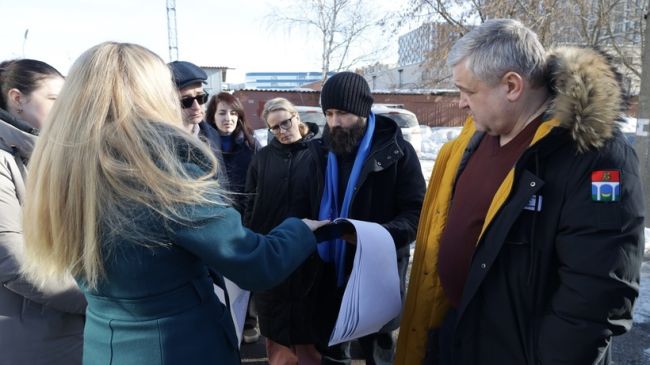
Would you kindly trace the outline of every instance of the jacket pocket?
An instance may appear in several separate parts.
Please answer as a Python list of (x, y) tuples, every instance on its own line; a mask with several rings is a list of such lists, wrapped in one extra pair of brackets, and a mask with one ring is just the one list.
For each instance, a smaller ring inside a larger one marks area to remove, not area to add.
[(623, 227), (622, 216), (623, 216), (621, 207), (620, 202), (610, 202), (606, 203), (600, 202), (598, 203), (594, 203), (592, 214), (594, 214), (600, 228), (611, 230), (616, 230), (620, 231)]

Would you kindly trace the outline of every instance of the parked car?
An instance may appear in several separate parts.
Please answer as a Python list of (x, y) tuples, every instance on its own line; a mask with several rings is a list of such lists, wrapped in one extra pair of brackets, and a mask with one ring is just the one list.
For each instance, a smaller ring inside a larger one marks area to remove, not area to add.
[(326, 122), (323, 112), (321, 107), (309, 106), (295, 106), (295, 107), (299, 114), (301, 121), (314, 123), (318, 125), (319, 129), (318, 133), (313, 138), (321, 138)]
[(395, 121), (400, 128), (404, 137), (404, 139), (412, 144), (418, 156), (421, 154), (422, 144), (422, 134), (419, 123), (415, 114), (408, 110), (401, 108), (397, 108), (384, 105), (378, 105), (376, 104), (372, 106), (372, 111), (377, 115), (382, 115)]

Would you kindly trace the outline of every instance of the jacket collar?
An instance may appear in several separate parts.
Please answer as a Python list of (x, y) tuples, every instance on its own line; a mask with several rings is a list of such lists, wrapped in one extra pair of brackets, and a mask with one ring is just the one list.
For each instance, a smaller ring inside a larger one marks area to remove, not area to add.
[(17, 153), (23, 160), (29, 159), (37, 139), (38, 129), (30, 127), (27, 123), (16, 118), (3, 109), (0, 109), (0, 149), (4, 150), (13, 154)]
[(382, 171), (395, 163), (404, 156), (404, 151), (397, 141), (398, 137), (402, 138), (400, 129), (392, 119), (381, 116), (376, 116), (376, 124), (370, 152), (361, 172), (358, 184), (360, 185), (363, 183), (370, 172)]
[(312, 140), (313, 134), (310, 132), (299, 140), (290, 144), (284, 144), (280, 142), (277, 138), (273, 138), (268, 145), (273, 148), (277, 150), (286, 152), (288, 151), (292, 151), (304, 149), (308, 147), (308, 143)]

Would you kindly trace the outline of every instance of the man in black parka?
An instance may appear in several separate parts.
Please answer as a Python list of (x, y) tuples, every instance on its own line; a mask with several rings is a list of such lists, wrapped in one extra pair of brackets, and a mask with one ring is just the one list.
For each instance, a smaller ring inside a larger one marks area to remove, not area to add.
[[(392, 236), (397, 251), (398, 265), (403, 293), (406, 271), (409, 259), (409, 244), (414, 240), (425, 189), (425, 183), (418, 158), (412, 145), (404, 139), (400, 129), (392, 119), (372, 114), (371, 109), (373, 101), (368, 84), (362, 76), (351, 72), (342, 72), (336, 74), (326, 81), (321, 92), (321, 104), (327, 122), (323, 136), (323, 143), (315, 142), (320, 149), (325, 181), (323, 198), (321, 202), (321, 218), (335, 218), (339, 216), (381, 224)], [(392, 364), (394, 351), (392, 332), (399, 326), (399, 317), (388, 323), (377, 333), (362, 337), (359, 341), (367, 364)], [(354, 251), (354, 246), (347, 245), (346, 273), (337, 276), (332, 265), (328, 265), (330, 276), (328, 283), (337, 286), (322, 290), (336, 293), (334, 303), (329, 309), (336, 313)], [(349, 342), (324, 350), (323, 364), (349, 364)], [(336, 217), (328, 213), (333, 206), (338, 207)], [(349, 241), (355, 241), (356, 237), (346, 237)], [(325, 299), (322, 304), (329, 303)], [(328, 182), (330, 187), (328, 196)]]
[(396, 357), (395, 365), (485, 365), (608, 364), (612, 337), (628, 331), (632, 323), (633, 305), (639, 291), (639, 269), (643, 254), (644, 208), (637, 156), (618, 128), (624, 98), (617, 75), (606, 56), (590, 48), (564, 47), (546, 52), (534, 32), (512, 19), (493, 19), (481, 24), (458, 40), (449, 52), (448, 65), (452, 68), (453, 80), (460, 91), (459, 106), (471, 113), (459, 137), (445, 145), (438, 155), (422, 213)]

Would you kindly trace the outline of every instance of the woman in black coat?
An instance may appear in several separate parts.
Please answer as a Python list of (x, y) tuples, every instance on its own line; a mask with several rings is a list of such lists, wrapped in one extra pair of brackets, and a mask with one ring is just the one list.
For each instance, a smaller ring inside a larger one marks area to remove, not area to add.
[[(317, 162), (308, 143), (318, 130), (318, 125), (301, 123), (299, 115), (295, 108), (287, 99), (275, 98), (266, 102), (262, 115), (274, 137), (269, 144), (254, 156), (248, 172), (246, 187), (246, 194), (250, 197), (245, 216), (245, 225), (256, 232), (268, 232), (274, 225), (288, 217), (317, 217), (320, 201), (317, 191), (323, 179)], [(320, 355), (315, 346), (317, 340), (313, 323), (317, 315), (314, 310), (317, 290), (316, 285), (321, 274), (321, 262), (317, 255), (312, 255), (285, 281), (271, 290), (255, 293), (255, 300), (262, 334), (267, 338), (267, 353), (270, 365), (285, 363), (320, 364)]]
[[(213, 150), (217, 150), (225, 167), (224, 185), (231, 193), (233, 207), (243, 216), (247, 199), (244, 194), (247, 171), (254, 154), (260, 147), (259, 143), (254, 138), (250, 128), (247, 124), (243, 107), (239, 99), (228, 93), (222, 92), (211, 97), (207, 106), (206, 115), (207, 129), (215, 128), (216, 132), (210, 131), (204, 131)], [(259, 333), (256, 310), (249, 300), (242, 336), (242, 341), (246, 343), (253, 343), (258, 341)]]

